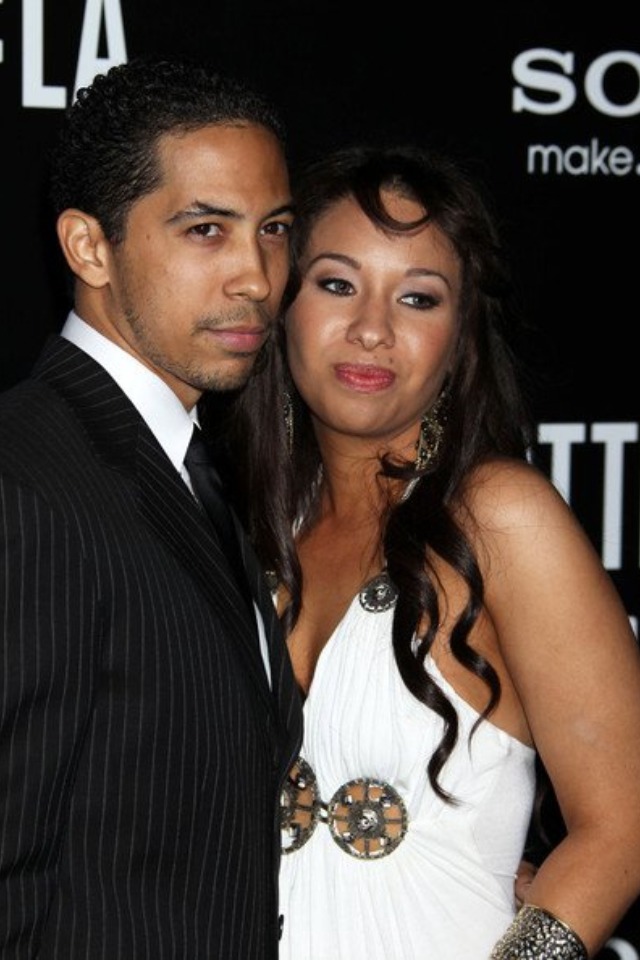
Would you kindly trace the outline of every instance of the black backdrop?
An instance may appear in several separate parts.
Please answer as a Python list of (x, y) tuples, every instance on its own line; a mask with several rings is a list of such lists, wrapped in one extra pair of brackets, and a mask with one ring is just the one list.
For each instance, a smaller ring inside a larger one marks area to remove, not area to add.
[[(280, 104), (289, 128), (292, 163), (350, 139), (389, 141), (410, 140), (445, 148), (469, 163), (493, 195), (512, 254), (531, 333), (522, 347), (539, 380), (535, 401), (545, 467), (583, 522), (612, 575), (638, 634), (640, 510), (638, 367), (636, 340), (640, 150), (640, 18), (632, 6), (609, 2), (587, 13), (582, 5), (547, 3), (424, 4), (393, 0), (382, 6), (330, 0), (179, 0), (0, 0), (0, 80), (3, 240), (0, 262), (0, 387), (9, 386), (27, 371), (48, 332), (59, 329), (67, 309), (61, 266), (44, 197), (45, 158), (63, 109), (77, 88), (105, 67), (143, 52), (201, 55), (255, 81)], [(599, 957), (640, 960), (640, 901), (633, 907)]]

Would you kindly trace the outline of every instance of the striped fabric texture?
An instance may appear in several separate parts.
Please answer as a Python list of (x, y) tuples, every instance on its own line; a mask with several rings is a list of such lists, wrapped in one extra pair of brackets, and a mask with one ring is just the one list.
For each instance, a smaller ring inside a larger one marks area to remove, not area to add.
[(281, 783), (299, 747), (302, 710), (267, 586), (246, 537), (240, 539), (245, 568), (265, 623), (273, 684), (268, 685), (255, 633), (225, 560), (197, 505), (140, 416), (107, 373), (73, 344), (52, 336), (31, 378), (0, 397), (0, 955), (3, 960), (276, 960), (278, 940), (277, 874), (279, 862), (278, 801)]

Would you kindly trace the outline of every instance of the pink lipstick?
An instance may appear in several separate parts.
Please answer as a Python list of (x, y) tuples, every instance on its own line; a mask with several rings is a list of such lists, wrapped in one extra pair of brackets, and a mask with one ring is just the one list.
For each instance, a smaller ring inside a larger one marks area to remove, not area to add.
[(334, 369), (338, 380), (344, 385), (359, 392), (375, 392), (387, 389), (392, 385), (396, 378), (394, 373), (386, 368), (371, 364), (337, 364)]

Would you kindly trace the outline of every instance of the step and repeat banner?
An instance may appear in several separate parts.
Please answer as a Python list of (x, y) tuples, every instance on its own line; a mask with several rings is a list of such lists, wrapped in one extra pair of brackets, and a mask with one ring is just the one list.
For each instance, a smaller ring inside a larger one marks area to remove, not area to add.
[[(27, 372), (47, 334), (60, 328), (68, 307), (61, 264), (45, 200), (45, 159), (62, 112), (79, 88), (108, 67), (141, 53), (202, 55), (256, 82), (279, 103), (288, 125), (292, 163), (349, 140), (413, 141), (447, 150), (468, 163), (493, 196), (511, 252), (529, 328), (523, 351), (538, 381), (535, 399), (543, 466), (581, 519), (616, 583), (638, 635), (640, 521), (638, 307), (640, 189), (640, 21), (633, 7), (608, 3), (587, 13), (583, 6), (553, 3), (486, 3), (468, 8), (393, 0), (391, 4), (297, 0), (0, 0), (0, 93), (2, 136), (2, 255), (0, 259), (0, 389), (9, 386)], [(598, 959), (640, 960), (640, 905), (635, 904)]]

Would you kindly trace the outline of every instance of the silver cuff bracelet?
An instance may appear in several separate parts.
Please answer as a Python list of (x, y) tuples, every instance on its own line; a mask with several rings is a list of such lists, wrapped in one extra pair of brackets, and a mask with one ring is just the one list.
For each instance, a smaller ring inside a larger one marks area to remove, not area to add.
[(530, 904), (525, 904), (519, 911), (511, 924), (495, 946), (490, 956), (490, 960), (588, 960), (588, 955), (582, 940), (567, 924), (561, 921), (545, 910)]

